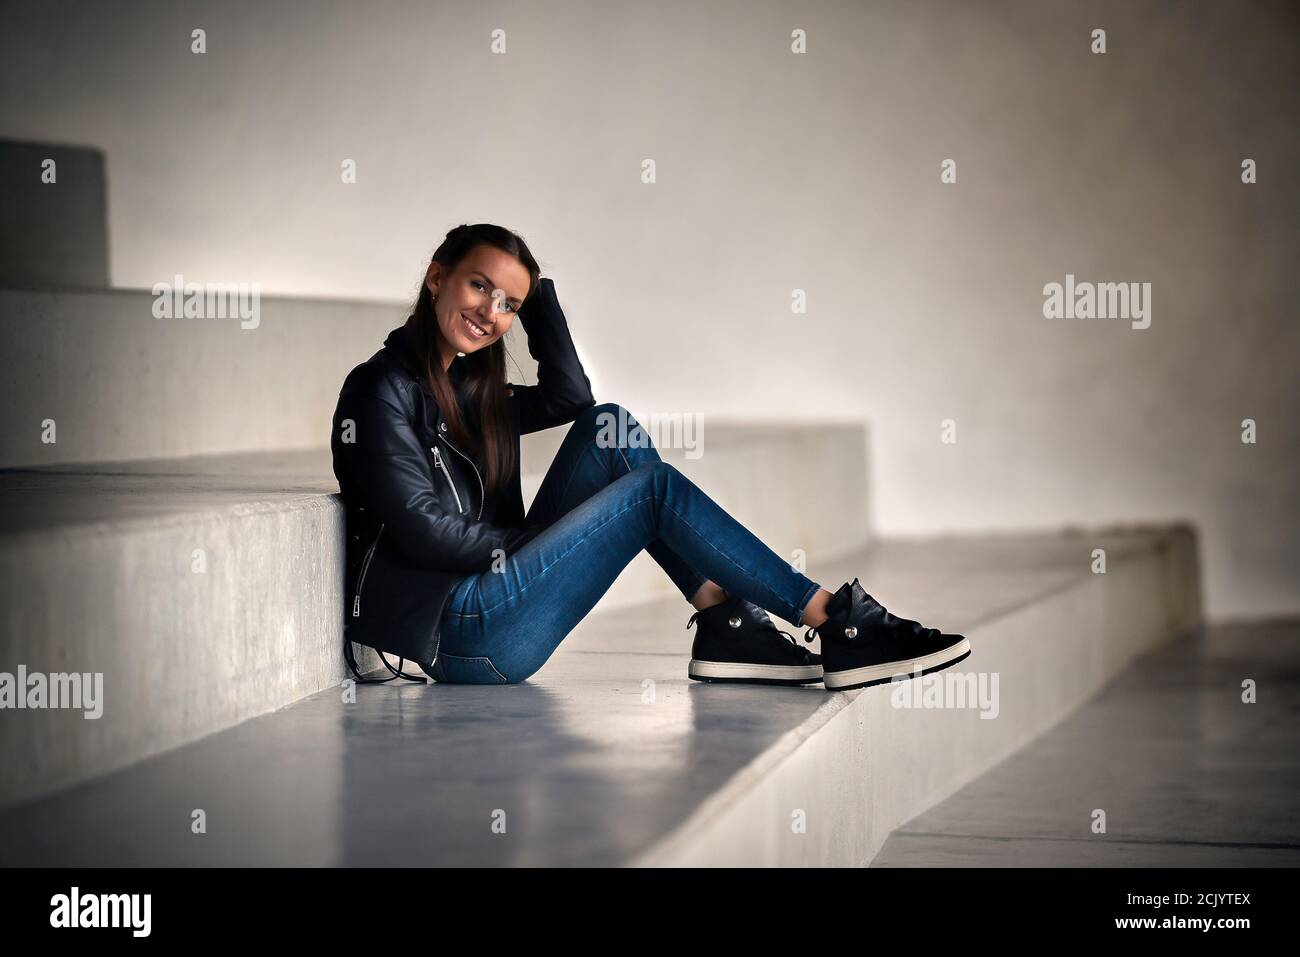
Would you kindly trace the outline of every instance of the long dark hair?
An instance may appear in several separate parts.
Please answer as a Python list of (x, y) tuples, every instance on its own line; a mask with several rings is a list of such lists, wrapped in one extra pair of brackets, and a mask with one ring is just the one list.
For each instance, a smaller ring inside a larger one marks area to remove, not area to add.
[[(506, 353), (504, 336), (487, 347), (456, 358), (469, 414), (477, 417), (477, 434), (461, 413), (449, 373), (443, 369), (439, 347), (444, 338), (438, 325), (428, 285), (422, 276), (420, 288), (410, 319), (414, 351), (457, 448), (468, 448), (484, 467), (485, 496), (500, 487), (513, 472), (516, 464), (514, 434), (506, 397)], [(491, 245), (517, 258), (531, 274), (527, 298), (531, 297), (539, 284), (540, 268), (520, 235), (494, 224), (462, 224), (449, 231), (430, 259), (450, 273), (469, 251), (481, 244)]]

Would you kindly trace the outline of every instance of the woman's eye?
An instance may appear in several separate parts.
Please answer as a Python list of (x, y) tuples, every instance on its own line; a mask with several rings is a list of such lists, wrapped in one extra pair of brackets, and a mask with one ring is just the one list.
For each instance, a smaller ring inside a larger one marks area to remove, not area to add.
[[(504, 312), (505, 311), (514, 312), (515, 308), (512, 304), (504, 300), (501, 300), (501, 305), (507, 308), (499, 310)], [(480, 281), (476, 280), (471, 280), (472, 285), (484, 291), (488, 291), (486, 285)]]

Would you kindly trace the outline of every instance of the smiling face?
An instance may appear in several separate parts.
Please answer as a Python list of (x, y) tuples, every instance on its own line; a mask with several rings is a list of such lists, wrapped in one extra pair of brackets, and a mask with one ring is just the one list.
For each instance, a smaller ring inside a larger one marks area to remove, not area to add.
[(431, 262), (426, 275), (426, 285), (437, 298), (433, 306), (442, 337), (443, 367), (447, 369), (457, 352), (470, 353), (489, 346), (507, 333), (530, 286), (530, 273), (519, 259), (491, 245), (479, 245), (469, 251), (452, 270), (446, 271), (439, 262)]

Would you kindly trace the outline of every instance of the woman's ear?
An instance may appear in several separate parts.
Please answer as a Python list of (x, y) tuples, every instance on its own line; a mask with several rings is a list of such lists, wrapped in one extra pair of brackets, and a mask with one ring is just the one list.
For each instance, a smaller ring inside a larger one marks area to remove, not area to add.
[(441, 264), (436, 261), (432, 261), (426, 271), (425, 283), (433, 297), (437, 295), (441, 279)]

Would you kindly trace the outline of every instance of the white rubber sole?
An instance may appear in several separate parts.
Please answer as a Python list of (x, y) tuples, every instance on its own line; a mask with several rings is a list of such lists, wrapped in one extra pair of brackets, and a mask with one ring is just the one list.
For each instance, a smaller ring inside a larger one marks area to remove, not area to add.
[(823, 678), (825, 687), (832, 690), (888, 682), (896, 675), (912, 677), (919, 673), (923, 674), (943, 668), (956, 663), (970, 654), (971, 648), (968, 640), (964, 639), (950, 647), (920, 658), (890, 662), (839, 671), (826, 671)]
[(704, 661), (691, 658), (688, 669), (689, 677), (700, 680), (764, 682), (769, 683), (808, 683), (822, 680), (823, 670), (820, 664), (800, 666), (771, 665), (748, 663)]

